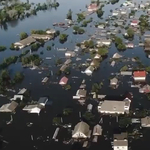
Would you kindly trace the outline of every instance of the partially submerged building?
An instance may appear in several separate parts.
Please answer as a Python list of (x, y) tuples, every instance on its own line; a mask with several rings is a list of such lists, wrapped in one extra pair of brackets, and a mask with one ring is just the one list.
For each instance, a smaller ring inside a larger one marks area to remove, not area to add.
[(98, 124), (94, 126), (93, 130), (93, 134), (94, 136), (98, 136), (102, 135), (102, 127)]
[(72, 133), (72, 138), (80, 139), (84, 139), (88, 138), (88, 136), (90, 131), (89, 127), (90, 128), (88, 124), (82, 121), (83, 122), (79, 122), (75, 127)]
[(141, 119), (141, 126), (144, 127), (150, 127), (150, 117), (149, 116), (145, 116), (147, 117)]
[(127, 133), (123, 133), (119, 134), (114, 134), (114, 139), (113, 143), (114, 147), (114, 150), (128, 150), (128, 138), (127, 140), (128, 136), (127, 138)]
[[(117, 100), (104, 100), (104, 101), (99, 103), (98, 108), (98, 112), (105, 114), (122, 114), (129, 113), (130, 105), (130, 100), (116, 101)], [(126, 102), (128, 101), (128, 103)]]
[(14, 47), (17, 48), (17, 46), (20, 50), (21, 49), (25, 47), (32, 45), (31, 44), (36, 42), (36, 40), (32, 37), (30, 36), (18, 42), (16, 42), (14, 43)]
[(62, 77), (59, 83), (61, 85), (66, 85), (68, 81), (68, 78), (64, 76), (65, 77)]
[(139, 82), (145, 82), (146, 78), (146, 71), (134, 71), (133, 74), (134, 81)]
[(10, 102), (12, 103), (5, 104), (0, 107), (0, 112), (11, 112), (15, 111), (16, 107), (17, 109), (18, 103), (14, 101)]
[(84, 73), (86, 73), (88, 75), (92, 75), (93, 71), (94, 71), (94, 67), (93, 66), (89, 66), (85, 71)]

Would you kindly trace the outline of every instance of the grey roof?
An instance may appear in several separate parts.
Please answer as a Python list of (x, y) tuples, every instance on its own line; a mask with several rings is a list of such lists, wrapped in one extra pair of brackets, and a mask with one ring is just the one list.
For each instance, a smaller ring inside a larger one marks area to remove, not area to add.
[(0, 112), (11, 112), (15, 110), (18, 105), (18, 103), (14, 101), (13, 101), (10, 103), (2, 105), (1, 109), (0, 107)]
[(115, 84), (113, 83), (117, 84), (118, 83), (118, 79), (116, 78), (114, 78), (110, 80), (111, 84)]
[(95, 69), (91, 66), (90, 66), (85, 70), (90, 70), (92, 73), (94, 70)]
[(150, 125), (150, 117), (149, 116), (145, 116), (147, 117), (141, 119), (141, 123), (145, 125)]
[(101, 106), (101, 109), (99, 110), (104, 111), (112, 111), (115, 112), (113, 111), (119, 112), (117, 111), (121, 112), (125, 112), (124, 111), (125, 102), (123, 101), (116, 101), (112, 100), (114, 101), (108, 100), (104, 100), (104, 101)]
[(27, 105), (22, 109), (25, 110), (29, 110), (35, 108), (35, 107), (39, 107), (39, 105), (37, 104), (33, 104), (35, 105)]
[(65, 70), (67, 67), (67, 65), (65, 64), (61, 66), (60, 71), (65, 71)]
[(79, 89), (77, 92), (78, 97), (79, 96), (83, 96), (86, 97), (87, 91), (82, 89)]
[(128, 141), (126, 140), (123, 140), (119, 141), (114, 141), (114, 146), (128, 146)]
[(82, 134), (88, 135), (89, 131), (89, 125), (86, 123), (82, 121), (78, 123), (75, 127), (72, 134), (73, 135), (79, 132), (84, 133)]
[(25, 46), (30, 44), (36, 42), (36, 40), (30, 36), (26, 38), (18, 42), (17, 42), (13, 44), (18, 44), (25, 45)]
[(127, 139), (127, 133), (125, 132), (120, 133), (122, 134), (114, 134), (114, 139), (118, 140), (122, 140)]
[(96, 126), (95, 124), (93, 131), (93, 135), (101, 135), (102, 133), (102, 128), (98, 123)]
[(73, 61), (71, 59), (67, 59), (64, 64), (68, 65), (69, 64)]
[(114, 134), (114, 146), (128, 146), (127, 135), (127, 133), (123, 133), (119, 134)]
[(39, 98), (38, 103), (45, 103), (49, 100), (48, 99), (47, 97), (40, 97), (40, 100)]
[(117, 53), (116, 52), (113, 56), (113, 58), (121, 58), (123, 56), (121, 55)]

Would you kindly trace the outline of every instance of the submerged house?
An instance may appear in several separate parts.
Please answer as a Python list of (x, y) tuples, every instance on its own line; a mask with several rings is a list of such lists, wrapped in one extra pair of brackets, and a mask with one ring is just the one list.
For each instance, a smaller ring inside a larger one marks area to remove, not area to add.
[(134, 71), (133, 74), (134, 81), (136, 81), (139, 82), (137, 81), (142, 82), (143, 80), (143, 83), (146, 79), (146, 71)]
[(98, 124), (94, 126), (93, 130), (93, 134), (94, 136), (98, 136), (102, 135), (102, 127)]
[(34, 105), (26, 105), (23, 109), (23, 110), (28, 112), (29, 113), (34, 113), (39, 114), (41, 110), (43, 107), (43, 106), (36, 104)]
[[(129, 113), (130, 105), (130, 101), (126, 99), (126, 100), (121, 101), (111, 100), (104, 100), (101, 104), (101, 101), (98, 106), (98, 112), (105, 114), (122, 114)], [(128, 101), (129, 103), (126, 102)]]
[(44, 107), (45, 107), (45, 106), (48, 101), (48, 97), (40, 97), (38, 101), (38, 104)]
[(75, 56), (75, 52), (73, 51), (67, 51), (65, 54), (66, 57), (74, 57)]
[(114, 139), (113, 143), (114, 145), (114, 150), (128, 150), (128, 146), (127, 133), (122, 133), (120, 134), (114, 134)]
[(59, 83), (61, 85), (66, 85), (68, 81), (68, 78), (64, 76), (65, 77), (62, 77)]
[(138, 20), (132, 20), (131, 25), (132, 26), (137, 26), (139, 22)]
[(86, 123), (82, 121), (83, 122), (79, 122), (75, 127), (72, 133), (72, 138), (80, 139), (84, 139), (88, 138), (89, 132), (90, 132), (89, 127), (90, 126)]
[(110, 81), (110, 85), (116, 88), (117, 88), (118, 84), (118, 79), (116, 78), (112, 78)]
[(87, 91), (83, 89), (79, 89), (76, 93), (76, 96), (79, 96), (81, 98), (85, 98), (87, 93)]
[(144, 127), (150, 127), (150, 117), (149, 116), (145, 116), (147, 117), (141, 119), (141, 126)]
[(94, 71), (94, 67), (93, 66), (89, 66), (85, 71), (86, 74), (88, 75), (92, 75), (93, 71)]
[(39, 39), (48, 40), (53, 39), (53, 35), (41, 34), (32, 34), (31, 37), (38, 40)]
[(55, 34), (56, 32), (56, 30), (52, 29), (48, 29), (47, 31), (46, 29), (46, 34)]
[(17, 109), (18, 103), (14, 101), (10, 102), (12, 103), (5, 104), (0, 107), (0, 112), (11, 112), (15, 111), (16, 107)]
[(25, 47), (32, 45), (31, 44), (36, 42), (36, 40), (32, 37), (30, 36), (18, 42), (16, 42), (14, 43), (14, 47), (17, 48), (17, 46), (20, 50), (21, 49)]
[(99, 7), (98, 6), (96, 3), (93, 3), (89, 5), (88, 8), (89, 13), (90, 12), (97, 11)]
[(117, 53), (115, 53), (112, 58), (117, 59), (118, 59), (122, 57), (123, 56)]

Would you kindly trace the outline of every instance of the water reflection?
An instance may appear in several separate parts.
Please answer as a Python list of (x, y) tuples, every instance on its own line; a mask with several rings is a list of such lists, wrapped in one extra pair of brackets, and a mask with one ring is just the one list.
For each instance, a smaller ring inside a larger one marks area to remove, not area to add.
[(20, 20), (16, 20), (8, 22), (8, 25), (14, 28), (15, 27), (18, 25), (19, 21)]

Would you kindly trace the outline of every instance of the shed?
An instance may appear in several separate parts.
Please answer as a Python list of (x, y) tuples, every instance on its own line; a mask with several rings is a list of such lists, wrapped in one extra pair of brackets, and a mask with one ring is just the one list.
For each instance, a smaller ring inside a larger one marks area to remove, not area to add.
[(102, 127), (98, 124), (94, 126), (93, 130), (93, 134), (94, 136), (98, 136), (102, 135)]
[(92, 111), (93, 105), (92, 104), (88, 104), (87, 107), (87, 111), (90, 112)]

